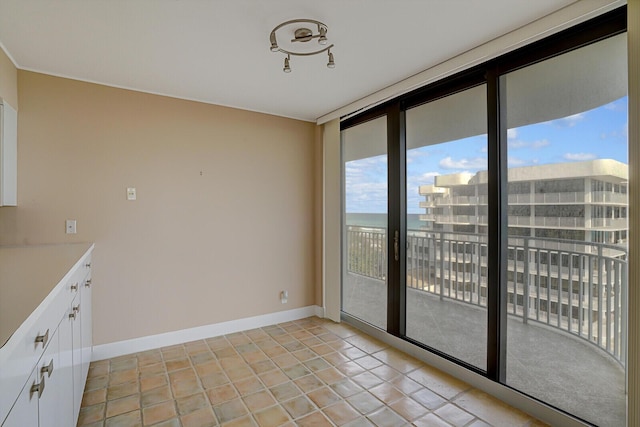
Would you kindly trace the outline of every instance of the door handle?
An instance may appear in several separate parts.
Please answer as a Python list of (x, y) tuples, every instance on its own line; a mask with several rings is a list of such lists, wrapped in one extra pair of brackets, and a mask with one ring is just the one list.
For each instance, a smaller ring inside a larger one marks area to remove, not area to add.
[(399, 231), (396, 230), (394, 236), (394, 245), (395, 261), (398, 261), (399, 259)]

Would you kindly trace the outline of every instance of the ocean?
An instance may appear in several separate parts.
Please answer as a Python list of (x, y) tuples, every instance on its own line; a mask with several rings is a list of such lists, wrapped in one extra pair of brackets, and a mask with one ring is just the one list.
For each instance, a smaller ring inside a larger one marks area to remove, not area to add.
[[(347, 225), (356, 225), (370, 227), (387, 228), (387, 215), (378, 213), (346, 213), (346, 219)], [(407, 214), (407, 229), (421, 229), (424, 224), (425, 223), (419, 220), (419, 214)]]

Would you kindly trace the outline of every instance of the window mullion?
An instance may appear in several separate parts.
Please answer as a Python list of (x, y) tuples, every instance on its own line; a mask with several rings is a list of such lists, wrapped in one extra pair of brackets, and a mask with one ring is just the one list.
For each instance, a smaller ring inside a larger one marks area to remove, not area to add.
[(400, 110), (399, 104), (390, 105), (387, 112), (388, 188), (388, 230), (387, 234), (388, 244), (388, 290), (387, 331), (396, 336), (404, 335), (405, 313), (406, 251), (406, 166), (404, 128), (404, 115)]
[(504, 78), (500, 77), (495, 69), (490, 69), (487, 74), (488, 160), (488, 227), (487, 288), (488, 327), (487, 352), (487, 377), (499, 382), (505, 382), (506, 378), (507, 294), (506, 275), (508, 242), (507, 233), (507, 145), (506, 94)]

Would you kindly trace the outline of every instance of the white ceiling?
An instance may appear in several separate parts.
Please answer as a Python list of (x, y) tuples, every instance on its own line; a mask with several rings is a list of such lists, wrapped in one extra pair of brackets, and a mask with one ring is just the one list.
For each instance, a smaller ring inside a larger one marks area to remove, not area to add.
[[(262, 0), (0, 0), (0, 42), (19, 68), (86, 81), (312, 121), (321, 116), (564, 7), (576, 0)], [(334, 43), (336, 69), (328, 70), (326, 55), (302, 58), (292, 57), (292, 74), (282, 73), (283, 55), (269, 51), (269, 33), (279, 23), (294, 18), (310, 18), (327, 23), (329, 43)]]

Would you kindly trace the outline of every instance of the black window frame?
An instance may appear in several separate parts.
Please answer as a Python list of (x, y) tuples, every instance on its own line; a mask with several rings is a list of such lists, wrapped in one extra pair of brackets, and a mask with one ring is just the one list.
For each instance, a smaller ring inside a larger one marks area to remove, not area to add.
[[(388, 272), (388, 307), (387, 332), (512, 389), (506, 382), (506, 350), (507, 288), (506, 284), (508, 215), (507, 154), (507, 131), (505, 103), (505, 78), (506, 74), (623, 33), (627, 32), (627, 6), (623, 6), (538, 41), (385, 102), (360, 114), (348, 117), (341, 122), (341, 131), (385, 115), (387, 119), (388, 178), (388, 248), (393, 248), (393, 230), (398, 230), (400, 238), (400, 254), (398, 262), (389, 261)], [(483, 370), (406, 336), (405, 332), (406, 308), (406, 203), (405, 112), (409, 109), (483, 84), (487, 86), (488, 178), (488, 305), (487, 369)]]

